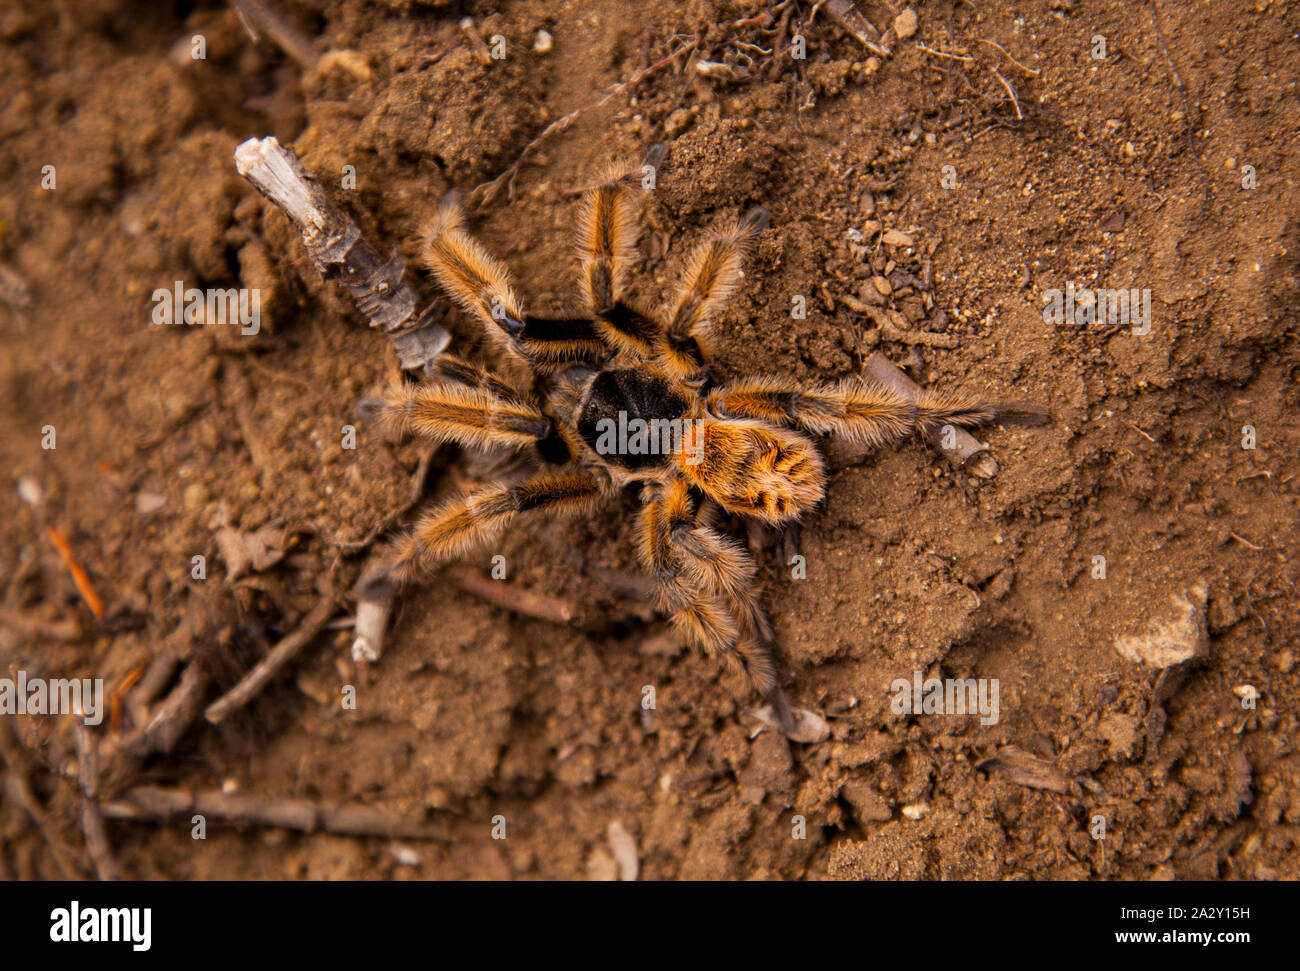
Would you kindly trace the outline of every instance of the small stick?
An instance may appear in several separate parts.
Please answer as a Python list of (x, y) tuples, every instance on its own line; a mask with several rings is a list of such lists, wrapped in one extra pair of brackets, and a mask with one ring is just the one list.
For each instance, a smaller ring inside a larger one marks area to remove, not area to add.
[(458, 588), (492, 604), (522, 615), (563, 625), (572, 625), (578, 617), (580, 611), (576, 604), (561, 599), (495, 580), (469, 568), (453, 568), (449, 573), (449, 577)]
[(245, 29), (255, 43), (259, 40), (259, 30), (305, 70), (315, 69), (321, 57), (305, 37), (290, 25), (262, 0), (229, 0)]
[[(983, 479), (992, 478), (998, 472), (998, 465), (989, 453), (988, 446), (979, 442), (965, 429), (949, 425), (952, 429), (954, 443), (951, 449), (943, 448), (943, 431), (939, 428), (922, 428), (922, 436), (934, 447), (939, 450), (952, 465), (965, 470), (975, 477)], [(916, 399), (924, 390), (879, 352), (875, 352), (868, 359), (865, 366), (866, 373), (875, 380), (910, 398)]]
[(55, 836), (50, 819), (39, 803), (26, 777), (28, 765), (20, 745), (10, 737), (0, 722), (0, 756), (5, 764), (4, 786), (5, 796), (26, 811), (46, 844), (63, 879), (79, 878), (78, 870), (73, 864), (74, 852)]
[[(382, 656), (385, 636), (398, 587), (387, 577), (389, 558), (381, 554), (366, 571), (357, 585), (358, 598), (351, 655), (354, 662), (374, 663)], [(562, 625), (573, 626), (579, 624), (582, 612), (579, 607), (571, 602), (491, 579), (468, 568), (458, 567), (448, 571), (448, 579), (459, 589), (494, 605), (522, 615)]]
[(75, 619), (68, 619), (57, 621), (47, 621), (31, 617), (17, 610), (0, 607), (0, 624), (19, 630), (28, 637), (38, 637), (60, 641), (75, 641), (80, 635), (80, 628)]
[(505, 187), (509, 196), (513, 196), (513, 184), (522, 164), (530, 153), (546, 138), (569, 127), (582, 115), (602, 107), (615, 97), (633, 87), (645, 78), (670, 64), (683, 54), (694, 49), (698, 43), (697, 39), (679, 48), (659, 61), (638, 72), (628, 79), (616, 85), (600, 100), (570, 112), (550, 124), (530, 142), (524, 148), (513, 164), (497, 177), (476, 187), (470, 194), (470, 199), (480, 206), (490, 205)]
[(99, 770), (97, 741), (83, 722), (76, 725), (76, 741), (78, 753), (78, 780), (81, 793), (82, 823), (87, 852), (100, 881), (115, 881), (121, 879), (121, 872), (113, 853), (103, 816), (96, 801), (99, 793)]
[(959, 342), (957, 335), (924, 331), (916, 331), (904, 330), (893, 323), (886, 309), (869, 305), (849, 295), (839, 295), (834, 298), (851, 312), (870, 317), (877, 326), (883, 339), (900, 343), (950, 349), (958, 346)]
[(442, 315), (438, 304), (418, 313), (415, 293), (403, 280), (405, 261), (395, 253), (386, 263), (364, 238), (354, 221), (332, 204), (321, 187), (291, 150), (283, 148), (275, 137), (245, 140), (235, 151), (236, 171), (286, 214), (302, 234), (309, 257), (324, 278), (341, 278), (370, 326), (388, 334), (403, 370), (422, 368), (426, 375), (432, 375), (434, 365), (452, 337), (436, 320)]
[(197, 715), (209, 681), (208, 675), (199, 663), (189, 662), (181, 675), (180, 682), (153, 711), (146, 724), (122, 741), (117, 750), (123, 755), (143, 758), (149, 754), (170, 752)]
[(451, 836), (445, 827), (433, 826), (421, 820), (396, 816), (377, 807), (319, 803), (310, 800), (250, 795), (229, 794), (218, 790), (193, 792), (149, 786), (140, 786), (127, 791), (117, 799), (103, 804), (103, 812), (109, 818), (139, 820), (165, 820), (180, 816), (188, 824), (193, 814), (236, 825), (253, 824), (310, 832), (323, 831), (348, 835), (450, 841)]
[(86, 572), (76, 559), (70, 544), (64, 535), (53, 525), (46, 525), (47, 534), (58, 550), (71, 573), (78, 590), (98, 621), (102, 621), (104, 614), (102, 602), (96, 593)]
[(1037, 76), (1041, 73), (1039, 70), (1031, 69), (1022, 64), (999, 44), (993, 41), (982, 38), (977, 38), (978, 42), (986, 44), (995, 48), (1003, 53), (1012, 63), (1023, 71), (1033, 76)]
[(915, 46), (920, 50), (935, 56), (966, 62), (970, 62), (976, 59), (971, 56), (955, 54), (936, 49), (931, 48), (922, 43), (917, 42)]
[(335, 604), (335, 597), (331, 593), (322, 597), (294, 631), (285, 637), (233, 688), (222, 697), (207, 707), (204, 718), (212, 724), (219, 724), (235, 711), (243, 707), (265, 687), (275, 675), (297, 655), (324, 627), (333, 615)]
[(1128, 421), (1129, 426), (1136, 431), (1150, 442), (1154, 444), (1158, 444), (1154, 438), (1134, 423)]
[(1023, 114), (1018, 99), (1014, 90), (1010, 84), (1000, 72), (995, 68), (984, 65), (997, 79), (1002, 85), (1010, 97), (1014, 107), (1016, 114), (1018, 120), (1023, 120)]

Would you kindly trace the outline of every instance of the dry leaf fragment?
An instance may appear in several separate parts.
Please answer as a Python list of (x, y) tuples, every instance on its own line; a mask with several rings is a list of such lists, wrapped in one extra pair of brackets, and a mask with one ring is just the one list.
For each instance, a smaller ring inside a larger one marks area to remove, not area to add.
[(1064, 793), (1069, 791), (1069, 781), (1054, 762), (1040, 758), (1014, 745), (1003, 746), (993, 757), (977, 764), (977, 768), (1002, 775), (1017, 784)]
[(221, 558), (227, 567), (229, 579), (235, 579), (249, 572), (261, 572), (273, 566), (283, 558), (286, 551), (285, 532), (281, 521), (270, 523), (250, 532), (243, 532), (225, 523), (224, 512), (219, 515), (221, 523), (216, 530), (215, 538)]

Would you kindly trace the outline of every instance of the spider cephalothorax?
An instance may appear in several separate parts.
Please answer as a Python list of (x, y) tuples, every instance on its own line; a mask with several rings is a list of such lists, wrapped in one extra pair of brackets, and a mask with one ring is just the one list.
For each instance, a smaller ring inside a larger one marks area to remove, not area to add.
[(717, 510), (775, 525), (790, 524), (815, 507), (825, 495), (825, 466), (814, 438), (833, 433), (875, 446), (896, 440), (918, 428), (945, 423), (969, 428), (992, 422), (1005, 412), (963, 395), (926, 392), (915, 401), (881, 385), (856, 379), (822, 384), (768, 376), (717, 386), (706, 371), (711, 321), (740, 278), (742, 257), (769, 217), (760, 207), (706, 240), (693, 252), (674, 297), (658, 312), (629, 304), (624, 285), (635, 256), (637, 183), (617, 171), (586, 193), (578, 215), (584, 316), (549, 318), (526, 315), (506, 269), (465, 232), (460, 211), (447, 199), (428, 231), (426, 263), (452, 299), (479, 320), (488, 337), (532, 376), (523, 388), (466, 361), (444, 356), (434, 381), (393, 393), (382, 414), (388, 420), (435, 439), (480, 448), (536, 448), (538, 458), (556, 469), (525, 481), (489, 487), (451, 500), (424, 517), (398, 546), (384, 576), (403, 582), (490, 539), (521, 513), (588, 513), (632, 483), (642, 485), (638, 556), (655, 579), (659, 604), (686, 640), (741, 667), (756, 688), (786, 710), (771, 660), (772, 629), (754, 591), (755, 565), (748, 553), (714, 524)]

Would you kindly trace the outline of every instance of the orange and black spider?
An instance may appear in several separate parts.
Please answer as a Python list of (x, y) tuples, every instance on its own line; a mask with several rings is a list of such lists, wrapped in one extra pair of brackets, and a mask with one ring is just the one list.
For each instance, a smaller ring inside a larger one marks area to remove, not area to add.
[(925, 392), (915, 401), (885, 386), (856, 379), (811, 384), (780, 377), (760, 377), (716, 386), (707, 371), (711, 321), (740, 278), (743, 255), (769, 217), (759, 206), (703, 242), (692, 254), (673, 299), (657, 312), (631, 306), (624, 287), (635, 258), (638, 192), (631, 177), (616, 170), (583, 197), (580, 209), (581, 285), (587, 316), (559, 320), (528, 315), (512, 287), (508, 270), (464, 230), (461, 211), (446, 199), (428, 232), (423, 256), (449, 297), (480, 322), (487, 336), (533, 376), (527, 389), (463, 360), (443, 356), (433, 382), (390, 394), (381, 417), (430, 438), (477, 448), (535, 448), (539, 459), (560, 468), (520, 483), (487, 488), (453, 499), (426, 515), (398, 545), (380, 578), (404, 583), (496, 536), (520, 514), (590, 513), (632, 483), (642, 486), (638, 554), (656, 583), (658, 604), (687, 641), (738, 666), (783, 718), (789, 713), (772, 664), (773, 629), (755, 593), (756, 564), (740, 544), (714, 527), (715, 509), (768, 524), (791, 524), (816, 507), (825, 495), (824, 461), (814, 438), (834, 433), (875, 447), (945, 422), (970, 429), (1015, 413), (960, 394)]

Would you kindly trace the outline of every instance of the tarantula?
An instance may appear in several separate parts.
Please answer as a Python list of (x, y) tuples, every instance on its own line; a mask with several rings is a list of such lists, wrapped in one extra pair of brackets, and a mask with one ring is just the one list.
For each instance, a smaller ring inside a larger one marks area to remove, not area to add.
[[(529, 388), (461, 359), (443, 355), (433, 382), (390, 393), (380, 414), (386, 421), (437, 440), (482, 449), (531, 447), (554, 470), (519, 483), (497, 485), (455, 498), (430, 512), (396, 546), (382, 577), (401, 584), (497, 535), (521, 513), (590, 513), (630, 484), (641, 485), (638, 555), (656, 583), (658, 605), (687, 641), (740, 669), (783, 719), (789, 714), (772, 662), (773, 629), (754, 591), (756, 564), (742, 546), (717, 528), (717, 510), (769, 524), (792, 524), (819, 504), (825, 494), (826, 468), (813, 436), (835, 434), (877, 447), (929, 425), (979, 426), (1016, 413), (1022, 406), (992, 406), (962, 394), (926, 392), (914, 401), (882, 385), (854, 379), (830, 383), (808, 383), (770, 375), (718, 386), (707, 371), (711, 322), (742, 276), (742, 258), (770, 217), (761, 206), (707, 238), (691, 255), (675, 294), (661, 311), (634, 306), (624, 292), (638, 234), (637, 184), (626, 170), (613, 170), (581, 200), (578, 219), (584, 315), (554, 319), (527, 314), (512, 287), (508, 269), (467, 233), (454, 198), (447, 196), (428, 230), (424, 260), (448, 296), (480, 322), (488, 338), (532, 376)], [(611, 441), (611, 429), (633, 427), (652, 431), (640, 441)]]

